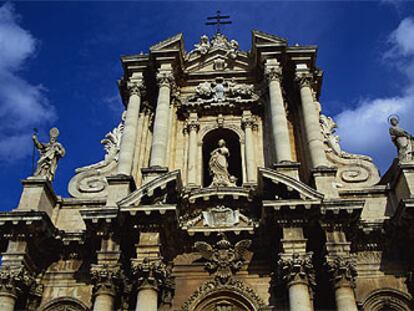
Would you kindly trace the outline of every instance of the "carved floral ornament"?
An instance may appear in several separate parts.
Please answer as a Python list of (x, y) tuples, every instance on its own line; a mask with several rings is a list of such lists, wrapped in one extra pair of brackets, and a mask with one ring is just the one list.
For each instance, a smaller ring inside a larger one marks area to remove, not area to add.
[(34, 282), (34, 278), (28, 271), (25, 267), (21, 266), (2, 266), (0, 269), (0, 291), (5, 291), (12, 294), (16, 295), (20, 292), (31, 287)]
[(158, 84), (159, 87), (167, 87), (172, 88), (174, 85), (175, 87), (175, 80), (172, 71), (168, 70), (159, 70), (156, 77)]
[(316, 286), (315, 277), (315, 273), (314, 268), (312, 262), (312, 254), (313, 253), (309, 252), (304, 254), (294, 253), (290, 255), (281, 254), (281, 258), (278, 262), (279, 273), (282, 280), (286, 282), (288, 285), (294, 283), (298, 282), (302, 282), (312, 287)]
[(333, 257), (328, 257), (327, 262), (328, 271), (330, 275), (332, 282), (336, 285), (341, 285), (339, 286), (348, 285), (355, 287), (355, 279), (357, 275), (356, 265), (354, 260), (350, 257), (346, 258), (339, 256), (335, 256)]
[(92, 265), (90, 272), (91, 276), (91, 280), (94, 285), (94, 295), (104, 292), (115, 293), (117, 288), (121, 281), (121, 271), (119, 265), (108, 265)]
[(145, 90), (145, 86), (143, 81), (141, 80), (129, 80), (127, 84), (127, 88), (130, 96), (135, 95), (141, 96)]

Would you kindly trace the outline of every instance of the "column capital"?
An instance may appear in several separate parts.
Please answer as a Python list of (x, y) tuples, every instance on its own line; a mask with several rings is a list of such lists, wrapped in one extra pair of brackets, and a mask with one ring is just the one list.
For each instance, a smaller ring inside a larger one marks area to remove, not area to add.
[(156, 77), (157, 81), (159, 87), (167, 87), (171, 88), (175, 85), (175, 81), (174, 76), (171, 70), (166, 70), (160, 69), (158, 72)]
[(335, 287), (342, 287), (346, 286), (354, 288), (355, 286), (355, 279), (357, 275), (356, 264), (351, 256), (331, 256), (327, 255), (326, 258), (326, 263), (328, 271), (331, 281)]
[(188, 132), (195, 131), (197, 132), (199, 129), (200, 123), (199, 125), (198, 117), (196, 113), (191, 113), (186, 122), (186, 130), (187, 128)]
[(115, 265), (101, 264), (99, 265), (92, 265), (90, 270), (91, 280), (94, 285), (93, 292), (94, 296), (105, 293), (111, 295), (115, 296), (119, 284), (121, 279), (121, 270), (118, 264)]
[(35, 281), (33, 277), (29, 271), (23, 266), (2, 266), (0, 269), (0, 292), (9, 294), (17, 297), (23, 291), (30, 288)]
[(138, 288), (150, 287), (156, 290), (160, 290), (163, 286), (167, 284), (171, 278), (171, 272), (163, 262), (159, 259), (151, 261), (147, 256), (140, 263), (137, 259), (132, 261), (132, 271), (136, 281)]
[(133, 79), (135, 80), (129, 80), (127, 83), (127, 88), (128, 90), (129, 96), (136, 95), (140, 96), (143, 94), (145, 90), (145, 86), (143, 80), (137, 80)]
[(315, 273), (314, 268), (312, 262), (312, 252), (301, 254), (297, 253), (289, 254), (281, 254), (278, 263), (279, 272), (282, 280), (286, 282), (288, 286), (296, 284), (301, 283), (314, 287), (316, 285), (315, 278)]
[(257, 121), (255, 117), (250, 114), (251, 115), (244, 115), (242, 118), (242, 128), (244, 129), (248, 128), (252, 128), (252, 129), (257, 126)]
[(276, 60), (272, 62), (270, 60), (266, 62), (264, 71), (265, 77), (268, 82), (276, 81), (281, 82), (282, 78), (282, 69), (279, 64)]
[(314, 79), (314, 77), (312, 73), (311, 73), (307, 70), (297, 70), (295, 76), (295, 80), (298, 84), (300, 88), (305, 87), (311, 87), (313, 83)]

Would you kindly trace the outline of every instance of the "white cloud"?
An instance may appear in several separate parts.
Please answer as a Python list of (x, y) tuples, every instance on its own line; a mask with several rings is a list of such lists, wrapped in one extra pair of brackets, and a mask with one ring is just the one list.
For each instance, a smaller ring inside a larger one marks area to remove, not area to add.
[(410, 132), (414, 132), (414, 122), (412, 122), (414, 115), (414, 77), (413, 73), (414, 65), (414, 19), (410, 17), (402, 20), (397, 28), (390, 34), (389, 39), (391, 47), (383, 56), (396, 66), (397, 70), (405, 76), (407, 81), (399, 93), (392, 97), (378, 98), (372, 98), (361, 100), (355, 108), (344, 111), (336, 116), (336, 120), (339, 127), (338, 132), (342, 140), (343, 149), (353, 152), (367, 154), (373, 157), (375, 161), (384, 172), (387, 169), (396, 155), (396, 150), (390, 140), (388, 132), (389, 125), (387, 120), (390, 114), (396, 114), (400, 116), (400, 125)]
[(30, 154), (31, 150), (31, 145), (30, 138), (33, 127), (39, 127), (56, 119), (56, 113), (53, 106), (50, 105), (45, 95), (45, 88), (41, 85), (33, 85), (24, 79), (19, 75), (19, 71), (23, 69), (28, 59), (34, 56), (36, 52), (37, 40), (26, 30), (18, 24), (19, 18), (10, 2), (0, 7), (0, 122), (1, 126), (0, 131), (0, 163), (8, 162), (20, 159)]

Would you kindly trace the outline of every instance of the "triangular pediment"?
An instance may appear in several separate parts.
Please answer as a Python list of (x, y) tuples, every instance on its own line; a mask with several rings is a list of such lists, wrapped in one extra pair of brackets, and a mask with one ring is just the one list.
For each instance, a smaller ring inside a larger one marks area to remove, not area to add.
[(245, 72), (249, 70), (249, 64), (248, 59), (246, 53), (239, 52), (235, 59), (229, 59), (227, 52), (223, 49), (216, 49), (211, 51), (205, 55), (195, 55), (187, 59), (185, 66), (185, 71), (190, 74), (201, 73), (213, 73), (222, 74), (227, 72), (231, 73), (236, 72)]
[(150, 47), (150, 51), (153, 53), (156, 52), (160, 52), (183, 51), (184, 46), (183, 35), (182, 33), (179, 33), (175, 35)]
[(151, 180), (136, 190), (117, 203), (121, 208), (134, 207), (145, 204), (151, 205), (152, 204), (169, 204), (171, 200), (177, 200), (174, 198), (181, 189), (182, 185), (180, 171), (177, 170), (163, 174), (158, 177)]
[(259, 168), (259, 187), (265, 200), (274, 200), (283, 201), (287, 200), (299, 202), (303, 201), (314, 202), (320, 202), (324, 197), (324, 195), (301, 181), (287, 175), (268, 168)]
[(278, 46), (283, 45), (287, 45), (287, 40), (281, 37), (269, 34), (261, 31), (256, 30), (252, 30), (252, 38), (253, 42), (252, 46), (265, 45), (276, 45)]

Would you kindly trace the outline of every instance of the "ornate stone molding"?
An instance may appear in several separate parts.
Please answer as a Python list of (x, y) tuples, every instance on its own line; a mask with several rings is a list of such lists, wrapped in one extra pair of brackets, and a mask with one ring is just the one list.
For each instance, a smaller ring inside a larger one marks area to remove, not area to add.
[(227, 238), (224, 233), (219, 233), (218, 235), (221, 239), (213, 246), (205, 242), (201, 241), (195, 243), (194, 247), (207, 262), (205, 266), (207, 271), (214, 274), (217, 280), (222, 283), (226, 283), (233, 274), (240, 270), (244, 262), (243, 256), (251, 244), (251, 240), (242, 240), (238, 242), (233, 246)]
[(302, 72), (297, 72), (295, 78), (295, 80), (298, 84), (300, 88), (307, 87), (312, 87), (313, 81), (314, 83), (314, 78), (313, 74), (308, 71), (304, 71)]
[(180, 311), (184, 311), (197, 310), (197, 306), (204, 300), (210, 296), (217, 295), (221, 292), (231, 292), (236, 294), (240, 296), (254, 306), (255, 310), (258, 310), (266, 306), (265, 302), (261, 299), (255, 291), (244, 283), (231, 277), (224, 283), (216, 279), (208, 281), (202, 284), (188, 299), (184, 304)]
[(186, 122), (186, 128), (188, 132), (195, 131), (197, 132), (198, 131), (200, 127), (200, 123), (197, 121), (199, 120), (191, 119)]
[(116, 295), (117, 288), (121, 280), (121, 271), (119, 265), (110, 265), (104, 264), (102, 265), (92, 265), (90, 271), (91, 276), (91, 280), (94, 285), (93, 291), (94, 295), (98, 295), (104, 293), (112, 295)]
[(312, 262), (312, 254), (313, 253), (309, 252), (305, 254), (294, 253), (290, 255), (282, 254), (281, 258), (278, 262), (280, 276), (282, 280), (286, 282), (288, 286), (294, 285), (296, 283), (304, 283), (312, 287), (316, 286), (315, 277), (315, 273), (314, 268)]
[(0, 269), (0, 291), (9, 293), (9, 294), (17, 296), (22, 292), (30, 288), (34, 282), (34, 278), (25, 267), (21, 266), (2, 266)]
[(341, 256), (327, 256), (327, 264), (328, 272), (330, 275), (331, 280), (335, 287), (350, 286), (355, 288), (355, 279), (357, 275), (356, 265), (354, 260), (350, 257), (345, 258)]
[(252, 116), (242, 117), (242, 127), (243, 129), (248, 128), (253, 128), (251, 129), (257, 128), (257, 121), (255, 117)]

